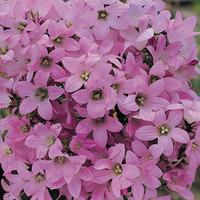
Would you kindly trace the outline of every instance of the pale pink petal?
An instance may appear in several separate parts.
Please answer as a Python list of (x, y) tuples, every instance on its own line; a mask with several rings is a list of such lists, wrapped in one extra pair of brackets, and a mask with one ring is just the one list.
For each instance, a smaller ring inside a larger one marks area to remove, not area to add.
[(167, 122), (171, 127), (174, 127), (180, 124), (183, 118), (183, 114), (181, 110), (175, 110), (177, 111), (172, 111), (170, 112), (168, 117)]
[(107, 132), (105, 129), (99, 129), (101, 128), (97, 129), (93, 132), (94, 141), (95, 140), (97, 144), (100, 148), (104, 148), (106, 145), (108, 137)]
[(108, 151), (109, 155), (109, 159), (113, 161), (114, 162), (118, 163), (122, 163), (123, 160), (125, 155), (125, 145), (121, 143), (119, 143), (114, 146), (109, 148)]
[(182, 143), (189, 143), (190, 139), (188, 133), (184, 130), (180, 128), (173, 128), (170, 132), (170, 136), (176, 141)]
[(49, 79), (49, 74), (50, 76), (49, 72), (45, 72), (41, 70), (37, 71), (37, 72), (35, 76), (34, 81), (34, 82), (36, 85), (46, 87), (48, 79)]
[(121, 193), (120, 183), (120, 176), (113, 178), (112, 182), (111, 183), (111, 187), (113, 192), (116, 197), (120, 197), (121, 195), (120, 191)]
[(173, 143), (171, 138), (167, 136), (162, 136), (158, 138), (158, 144), (160, 145), (164, 148), (164, 152), (163, 153), (167, 156), (171, 156), (173, 152)]
[(128, 110), (133, 111), (137, 111), (139, 108), (135, 101), (135, 95), (131, 95), (127, 97), (123, 103), (123, 107)]
[(65, 41), (66, 47), (65, 45), (66, 50), (71, 51), (76, 51), (80, 49), (80, 44), (75, 40), (71, 38), (66, 38)]
[(129, 164), (124, 164), (123, 167), (123, 176), (127, 178), (128, 179), (136, 179), (134, 178), (139, 177), (140, 173), (140, 171), (136, 166)]
[(122, 130), (123, 126), (117, 119), (110, 117), (107, 118), (108, 123), (107, 121), (107, 127), (106, 125), (107, 129), (108, 130), (112, 132), (118, 132)]
[(100, 159), (99, 161), (98, 159), (94, 166), (94, 169), (99, 170), (105, 169), (109, 169), (111, 165), (111, 163), (109, 159)]
[(79, 134), (89, 134), (93, 129), (90, 123), (91, 123), (91, 120), (89, 119), (85, 119), (81, 120), (78, 124), (76, 128), (76, 133)]
[(136, 182), (135, 182), (132, 187), (133, 193), (136, 200), (142, 200), (143, 199), (144, 191), (144, 187), (142, 183)]
[(155, 110), (156, 111), (160, 109), (162, 109), (166, 108), (169, 104), (169, 103), (166, 99), (159, 97), (152, 97), (152, 98), (148, 100), (148, 106), (152, 108), (151, 109)]
[(164, 124), (165, 122), (166, 124), (166, 116), (164, 111), (162, 110), (161, 110), (157, 112), (156, 113), (154, 121), (155, 125), (160, 126)]
[(180, 81), (179, 81), (174, 78), (170, 77), (166, 77), (165, 79), (164, 77), (165, 85), (165, 89), (170, 92), (179, 90), (181, 88), (181, 84)]
[(155, 139), (159, 137), (158, 136), (157, 132), (156, 127), (148, 125), (149, 126), (144, 126), (138, 129), (135, 134), (138, 139), (145, 141), (150, 141)]
[(50, 86), (46, 89), (48, 89), (48, 93), (49, 97), (50, 100), (54, 100), (61, 96), (63, 94), (64, 90), (62, 88), (54, 86)]
[(114, 108), (115, 104), (116, 106), (117, 100), (117, 93), (113, 90), (115, 89), (110, 88), (110, 91), (107, 97), (106, 98), (105, 102), (106, 106), (106, 109), (109, 110), (113, 108)]
[(163, 92), (165, 85), (165, 84), (163, 80), (164, 79), (159, 79), (161, 80), (158, 80), (150, 85), (147, 90), (147, 91), (149, 98), (156, 97), (154, 96), (158, 96)]
[(77, 75), (73, 75), (68, 78), (67, 79), (65, 85), (65, 90), (68, 92), (73, 92), (79, 89), (80, 89), (83, 84), (83, 81), (81, 81), (80, 77), (77, 76)]
[(90, 95), (88, 91), (89, 90), (83, 89), (80, 90), (72, 94), (72, 98), (78, 103), (83, 104), (85, 104), (89, 101)]
[(155, 145), (151, 145), (149, 148), (149, 150), (153, 156), (154, 159), (159, 159), (164, 150), (164, 147), (162, 145), (158, 144), (153, 144)]
[(74, 176), (72, 180), (67, 186), (70, 193), (74, 198), (78, 198), (80, 194), (81, 188), (81, 181), (78, 175), (77, 175), (75, 176)]
[(103, 102), (99, 102), (91, 101), (87, 104), (87, 111), (89, 116), (94, 119), (101, 117), (103, 117), (105, 114), (105, 104)]
[(155, 117), (155, 112), (151, 110), (153, 109), (146, 107), (141, 107), (139, 113), (139, 117), (144, 120), (147, 121), (153, 121)]
[(136, 41), (138, 42), (145, 41), (153, 37), (154, 35), (154, 30), (151, 28), (146, 29), (141, 35), (140, 35)]
[(41, 102), (38, 107), (38, 112), (41, 117), (47, 120), (50, 120), (52, 116), (53, 112), (52, 110), (52, 106), (49, 100), (44, 100), (46, 101)]
[(26, 98), (22, 101), (20, 105), (19, 110), (22, 115), (25, 115), (35, 110), (39, 104), (40, 102), (34, 97), (28, 97)]
[(18, 82), (16, 86), (16, 89), (20, 96), (22, 97), (31, 96), (33, 94), (34, 94), (36, 88), (31, 82), (25, 81), (20, 81), (22, 82)]

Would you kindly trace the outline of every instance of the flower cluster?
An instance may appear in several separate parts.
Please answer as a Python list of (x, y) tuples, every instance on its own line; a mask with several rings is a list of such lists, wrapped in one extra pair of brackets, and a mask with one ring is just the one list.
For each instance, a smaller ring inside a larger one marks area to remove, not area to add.
[(0, 107), (3, 114), (0, 123), (0, 163), (4, 172), (1, 182), (2, 186), (5, 191), (4, 200), (22, 200), (26, 199), (37, 200), (67, 199), (82, 200), (171, 200), (171, 192), (175, 192), (187, 200), (195, 200), (194, 196), (190, 190), (200, 163), (200, 99), (191, 88), (190, 80), (198, 74), (198, 68), (197, 49), (194, 36), (200, 34), (194, 31), (196, 21), (195, 17), (183, 18), (179, 12), (172, 18), (171, 13), (165, 9), (165, 4), (159, 0), (71, 0), (67, 1), (59, 0), (9, 0), (0, 2)]

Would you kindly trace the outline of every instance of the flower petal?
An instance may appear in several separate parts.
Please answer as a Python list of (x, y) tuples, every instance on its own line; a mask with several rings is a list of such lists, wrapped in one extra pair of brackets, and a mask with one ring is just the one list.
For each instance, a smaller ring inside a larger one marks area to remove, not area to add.
[(83, 84), (83, 83), (80, 78), (81, 77), (75, 76), (77, 75), (73, 75), (69, 77), (66, 81), (65, 86), (65, 90), (68, 92), (73, 92), (79, 89), (80, 89)]
[(159, 137), (158, 136), (156, 133), (157, 131), (155, 127), (154, 126), (148, 125), (149, 126), (144, 126), (138, 129), (135, 134), (138, 139), (145, 141), (150, 141), (155, 139)]
[(34, 97), (28, 97), (24, 99), (21, 103), (19, 108), (20, 114), (25, 115), (35, 110), (39, 104), (40, 102)]
[(41, 117), (47, 120), (50, 120), (52, 117), (52, 112), (53, 114), (52, 107), (52, 106), (49, 100), (44, 100), (46, 101), (41, 102), (38, 107), (38, 112)]
[(64, 90), (62, 88), (54, 86), (49, 86), (48, 88), (49, 98), (50, 100), (54, 100), (61, 96), (63, 94)]
[(180, 143), (188, 143), (190, 140), (188, 133), (184, 130), (179, 128), (173, 128), (170, 132), (170, 136), (176, 141)]

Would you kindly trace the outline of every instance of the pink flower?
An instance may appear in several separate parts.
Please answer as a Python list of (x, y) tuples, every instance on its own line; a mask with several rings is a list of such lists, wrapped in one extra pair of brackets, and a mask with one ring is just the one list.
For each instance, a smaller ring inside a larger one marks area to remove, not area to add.
[(19, 175), (25, 182), (23, 186), (23, 189), (26, 194), (26, 195), (30, 196), (34, 199), (42, 200), (47, 199), (51, 199), (51, 197), (48, 191), (47, 186), (48, 186), (48, 182), (45, 171), (40, 162), (41, 161), (38, 161), (34, 163), (32, 167), (32, 171), (31, 172), (27, 170), (23, 169), (19, 170)]
[(52, 47), (55, 46), (57, 48), (62, 48), (67, 50), (68, 51), (76, 51), (80, 49), (80, 46), (78, 42), (74, 39), (70, 38), (71, 34), (66, 32), (66, 26), (62, 23), (56, 23), (58, 22), (51, 20), (48, 27), (48, 31), (50, 36), (50, 40), (48, 46)]
[(63, 92), (63, 89), (55, 86), (47, 86), (47, 82), (49, 77), (49, 73), (43, 73), (42, 71), (38, 71), (35, 76), (33, 85), (31, 82), (25, 81), (18, 82), (16, 88), (20, 96), (25, 97), (27, 97), (21, 102), (20, 107), (20, 113), (24, 115), (29, 113), (33, 111), (37, 108), (39, 115), (43, 118), (47, 120), (51, 119), (52, 115), (52, 108), (51, 104), (49, 100), (54, 100), (61, 96)]
[(147, 160), (140, 160), (132, 151), (128, 151), (126, 155), (126, 160), (128, 164), (133, 164), (139, 168), (140, 170), (140, 176), (137, 177), (137, 179), (133, 180), (132, 189), (134, 195), (135, 193), (135, 198), (138, 200), (142, 200), (142, 199), (144, 195), (145, 188), (143, 187), (145, 186), (150, 189), (154, 189), (160, 187), (161, 183), (160, 183), (159, 179), (162, 175), (162, 172), (158, 166), (156, 166), (156, 161), (151, 159)]
[(104, 116), (106, 112), (107, 111), (113, 108), (116, 104), (116, 97), (117, 95), (113, 88), (111, 87), (110, 86), (112, 82), (112, 77), (109, 75), (103, 78), (101, 74), (94, 77), (90, 83), (91, 84), (87, 84), (86, 89), (81, 89), (78, 91), (72, 94), (72, 98), (78, 103), (83, 104), (87, 104), (87, 111), (90, 117), (95, 119), (100, 117), (100, 118)]
[(56, 63), (59, 63), (64, 55), (64, 50), (62, 49), (56, 49), (52, 51), (49, 53), (46, 48), (40, 45), (41, 46), (38, 46), (32, 50), (32, 59), (28, 65), (28, 69), (32, 72), (39, 70), (42, 70), (44, 74), (45, 73), (50, 72), (50, 75), (56, 79), (60, 76), (57, 75), (64, 73), (64, 70)]
[(9, 93), (5, 90), (1, 88), (0, 89), (0, 108), (6, 108), (10, 105), (9, 104), (11, 101)]
[(94, 168), (97, 170), (96, 175), (96, 180), (100, 183), (106, 182), (110, 180), (111, 180), (111, 187), (113, 192), (116, 197), (120, 197), (120, 191), (129, 187), (132, 185), (132, 181), (140, 175), (140, 170), (134, 165), (130, 163), (124, 164), (122, 164), (123, 159), (125, 154), (125, 146), (122, 144), (117, 144), (116, 146), (112, 147), (108, 150), (109, 156), (107, 159), (101, 159), (96, 162)]
[[(70, 156), (66, 153), (61, 153), (61, 149), (53, 148), (55, 149), (52, 148), (49, 153), (49, 156), (52, 160), (47, 163), (48, 169), (46, 170), (47, 176), (47, 178), (49, 182), (52, 187), (60, 187), (64, 185), (66, 182), (68, 188), (71, 193), (76, 194), (75, 197), (79, 196), (80, 190), (80, 179), (86, 179), (88, 178), (84, 178), (86, 172), (82, 172), (84, 173), (82, 174), (80, 170), (85, 170), (82, 167), (86, 160), (86, 156)], [(83, 175), (81, 176), (80, 178), (79, 173)]]
[(91, 159), (95, 158), (94, 157), (93, 153), (91, 152), (92, 148), (94, 148), (96, 146), (96, 142), (92, 141), (94, 140), (88, 139), (87, 138), (80, 136), (82, 135), (77, 135), (79, 136), (74, 136), (71, 142), (70, 143), (70, 150), (73, 152), (79, 154), (77, 155), (82, 155), (86, 156), (86, 158)]
[(115, 118), (106, 115), (100, 118), (94, 119), (93, 119), (88, 116), (86, 116), (87, 118), (80, 121), (77, 126), (76, 128), (76, 132), (79, 134), (86, 134), (86, 135), (91, 132), (93, 132), (93, 137), (99, 147), (104, 148), (107, 142), (108, 136), (108, 132), (117, 132), (121, 131), (123, 127), (121, 123)]
[(182, 112), (175, 111), (171, 111), (167, 119), (165, 114), (163, 111), (159, 111), (156, 115), (155, 119), (153, 123), (154, 125), (143, 126), (136, 131), (136, 137), (141, 140), (146, 141), (151, 141), (157, 139), (159, 139), (158, 140), (157, 144), (151, 146), (150, 149), (153, 155), (157, 158), (163, 153), (167, 156), (168, 156), (172, 155), (173, 151), (173, 140), (176, 140), (175, 141), (183, 144), (186, 143), (186, 144), (190, 141), (188, 133), (182, 129), (177, 127), (180, 123), (182, 119)]
[(168, 101), (161, 97), (158, 96), (163, 92), (165, 86), (163, 80), (159, 80), (149, 85), (151, 86), (148, 86), (145, 84), (140, 85), (134, 89), (136, 94), (129, 95), (124, 101), (123, 105), (126, 109), (131, 111), (135, 111), (139, 110), (139, 116), (141, 119), (150, 121), (154, 120), (155, 115), (155, 111), (159, 111), (158, 110), (163, 108), (168, 105)]
[(93, 27), (94, 34), (97, 39), (104, 40), (109, 34), (111, 29), (110, 28), (110, 27), (118, 30), (123, 27), (121, 26), (122, 22), (120, 24), (119, 17), (121, 16), (125, 13), (126, 9), (125, 9), (121, 6), (120, 5), (115, 3), (116, 4), (109, 5), (105, 7), (104, 6), (104, 2), (100, 0), (93, 1), (89, 0), (87, 0), (87, 4), (92, 8), (92, 11), (88, 13), (87, 19), (90, 26), (94, 26)]
[(13, 170), (17, 169), (21, 167), (24, 167), (24, 164), (20, 158), (16, 155), (11, 146), (10, 146), (0, 138), (0, 161), (2, 168), (5, 172), (11, 172)]
[(200, 128), (198, 128), (195, 135), (195, 138), (191, 140), (189, 146), (187, 147), (186, 154), (193, 162), (199, 164), (200, 162), (200, 152), (199, 154), (200, 150)]
[(24, 140), (27, 138), (32, 131), (32, 129), (30, 125), (30, 123), (25, 117), (21, 119), (18, 118), (14, 116), (9, 118), (8, 119), (7, 121), (9, 130), (8, 133), (7, 140), (11, 142), (10, 143), (23, 141)]
[(190, 190), (190, 188), (189, 188), (193, 180), (193, 179), (190, 175), (186, 170), (174, 169), (168, 172), (163, 175), (163, 179), (167, 182), (167, 187), (171, 190), (177, 192), (179, 195), (188, 200), (193, 200), (195, 199), (194, 196)]
[(100, 57), (97, 55), (90, 55), (89, 57), (83, 56), (78, 58), (66, 57), (62, 59), (62, 61), (65, 67), (71, 74), (72, 75), (68, 77), (65, 84), (65, 90), (68, 92), (73, 92), (79, 89), (84, 85), (86, 86), (88, 82), (93, 81), (91, 80), (95, 74), (99, 74), (106, 75), (111, 71), (111, 65), (100, 61)]
[(35, 149), (36, 149), (37, 154), (37, 158), (43, 158), (51, 148), (58, 148), (62, 147), (62, 144), (58, 138), (59, 135), (62, 129), (61, 125), (59, 124), (55, 124), (53, 125), (49, 128), (46, 126), (40, 123), (34, 127), (34, 134), (27, 137), (25, 144), (29, 147)]

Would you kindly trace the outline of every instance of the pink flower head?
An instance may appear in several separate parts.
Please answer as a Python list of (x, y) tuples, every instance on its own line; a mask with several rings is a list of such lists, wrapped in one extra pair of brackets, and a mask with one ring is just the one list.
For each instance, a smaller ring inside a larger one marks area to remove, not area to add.
[(116, 93), (112, 87), (110, 87), (113, 79), (110, 75), (105, 76), (103, 79), (102, 75), (96, 76), (96, 77), (92, 79), (92, 80), (89, 85), (88, 83), (85, 89), (81, 89), (78, 91), (72, 94), (72, 98), (78, 103), (83, 104), (87, 104), (87, 111), (90, 117), (95, 119), (100, 117), (100, 118), (104, 116), (106, 112), (114, 107), (116, 103), (116, 98), (117, 94)]
[(163, 80), (160, 80), (153, 83), (149, 86), (144, 85), (136, 87), (135, 92), (136, 94), (129, 95), (124, 101), (123, 105), (126, 109), (131, 111), (135, 111), (139, 110), (139, 116), (141, 119), (150, 121), (154, 120), (155, 115), (155, 111), (159, 111), (158, 110), (163, 108), (168, 105), (168, 101), (161, 97), (158, 96), (162, 93), (162, 92), (164, 89), (164, 84)]
[(57, 187), (63, 186), (66, 182), (68, 187), (68, 188), (71, 192), (74, 187), (74, 191), (79, 184), (79, 191), (80, 187), (80, 179), (82, 179), (78, 176), (80, 172), (81, 169), (82, 171), (82, 166), (85, 162), (87, 157), (83, 156), (70, 156), (66, 153), (61, 153), (61, 147), (60, 149), (54, 148), (52, 148), (49, 153), (49, 156), (52, 160), (47, 163), (48, 167), (49, 166), (46, 172), (49, 183), (54, 187), (59, 186)]
[(92, 152), (90, 150), (96, 146), (96, 142), (92, 141), (94, 140), (88, 139), (79, 135), (78, 136), (74, 136), (71, 142), (70, 143), (70, 150), (73, 152), (78, 154), (79, 155), (83, 155), (90, 159), (94, 158), (94, 156)]
[(47, 188), (48, 184), (46, 173), (40, 162), (40, 161), (36, 162), (35, 162), (32, 167), (32, 171), (30, 173), (28, 170), (22, 169), (19, 170), (19, 175), (25, 182), (23, 186), (24, 191), (26, 195), (31, 196), (32, 196), (32, 198), (40, 200), (49, 199), (51, 198)]
[(47, 120), (51, 119), (52, 115), (52, 106), (49, 100), (54, 100), (61, 96), (63, 92), (63, 89), (55, 86), (47, 86), (47, 82), (49, 77), (49, 73), (43, 73), (42, 71), (38, 71), (35, 76), (34, 80), (34, 84), (30, 82), (26, 81), (22, 81), (18, 83), (17, 84), (16, 88), (20, 96), (25, 97), (27, 97), (21, 102), (19, 110), (20, 109), (21, 114), (25, 115), (33, 111), (37, 108), (39, 115), (43, 118)]
[(12, 172), (10, 171), (15, 170), (19, 168), (20, 167), (24, 167), (24, 164), (20, 158), (19, 160), (19, 158), (15, 153), (12, 148), (12, 147), (2, 140), (2, 138), (0, 138), (0, 160), (2, 168), (5, 172)]
[(32, 129), (30, 125), (30, 122), (25, 118), (19, 119), (14, 116), (10, 118), (9, 117), (7, 121), (9, 130), (8, 133), (7, 140), (11, 142), (10, 143), (23, 141), (24, 140), (27, 138), (32, 131)]
[(63, 146), (62, 145), (60, 141), (57, 137), (58, 137), (60, 133), (62, 128), (60, 124), (55, 124), (53, 125), (49, 128), (46, 126), (40, 123), (34, 127), (34, 135), (30, 135), (26, 140), (25, 144), (29, 147), (35, 149), (36, 149), (37, 154), (37, 158), (43, 158), (51, 148), (58, 148), (58, 149)]
[[(2, 198), (6, 200), (30, 199), (35, 200), (67, 199), (82, 200), (168, 200), (172, 199), (171, 191), (188, 200), (195, 200), (190, 188), (195, 180), (196, 172), (200, 165), (200, 99), (191, 86), (191, 80), (199, 75), (200, 71), (197, 66), (199, 62), (197, 45), (194, 36), (200, 35), (195, 29), (196, 17), (183, 18), (179, 11), (174, 17), (165, 7), (165, 3), (161, 0), (9, 0), (5, 1), (1, 0), (0, 6), (0, 165), (3, 171), (2, 186), (6, 193)], [(170, 189), (163, 193), (163, 187)]]
[(123, 15), (125, 13), (125, 9), (123, 7), (116, 3), (111, 5), (108, 4), (108, 6), (104, 7), (104, 2), (100, 0), (95, 1), (87, 0), (88, 5), (92, 8), (92, 12), (88, 12), (88, 23), (92, 26), (94, 26), (93, 30), (96, 38), (102, 40), (104, 40), (109, 34), (111, 29), (109, 28), (111, 27), (118, 30), (121, 28), (119, 21), (119, 17)]
[(101, 74), (106, 76), (111, 70), (111, 65), (98, 60), (101, 58), (98, 55), (90, 55), (89, 57), (83, 56), (79, 58), (74, 59), (76, 58), (65, 57), (62, 61), (65, 67), (71, 74), (72, 75), (68, 77), (65, 84), (65, 90), (68, 92), (73, 92), (79, 89), (84, 85), (87, 85), (88, 82), (92, 81), (93, 76), (97, 74)]
[(167, 156), (168, 156), (172, 155), (173, 151), (173, 140), (180, 143), (185, 144), (186, 144), (190, 141), (188, 133), (184, 130), (178, 127), (177, 127), (180, 123), (182, 119), (182, 112), (176, 111), (171, 111), (167, 119), (165, 114), (163, 111), (159, 111), (156, 115), (155, 119), (153, 123), (154, 125), (143, 126), (136, 131), (136, 137), (141, 140), (146, 141), (151, 141), (157, 139), (159, 139), (158, 140), (157, 144), (151, 146), (150, 149), (153, 155), (157, 158), (163, 153)]
[(129, 163), (125, 164), (122, 164), (123, 159), (125, 154), (125, 146), (122, 144), (117, 144), (116, 146), (112, 147), (108, 150), (109, 156), (107, 159), (102, 159), (97, 161), (94, 167), (97, 171), (98, 169), (96, 176), (98, 176), (97, 180), (101, 183), (111, 180), (111, 187), (113, 192), (116, 197), (120, 197), (120, 191), (129, 187), (132, 185), (132, 181), (140, 175), (140, 170), (134, 165)]
[(105, 116), (99, 118), (93, 119), (88, 116), (87, 117), (86, 119), (81, 120), (78, 124), (76, 128), (76, 132), (79, 134), (83, 134), (86, 135), (91, 132), (93, 132), (93, 137), (99, 147), (104, 148), (107, 142), (108, 136), (108, 132), (117, 132), (121, 131), (123, 127), (121, 123), (115, 118), (111, 117), (106, 114)]
[(50, 37), (50, 40), (48, 46), (52, 47), (55, 46), (57, 48), (62, 48), (67, 50), (68, 51), (76, 51), (80, 49), (80, 45), (79, 44), (75, 39), (69, 37), (72, 35), (66, 32), (66, 26), (62, 23), (56, 23), (58, 22), (51, 20), (53, 21), (50, 21), (48, 29)]
[(58, 74), (60, 73), (60, 74), (64, 73), (64, 70), (56, 63), (59, 63), (64, 55), (64, 50), (62, 49), (56, 49), (48, 53), (47, 49), (42, 46), (40, 46), (38, 47), (33, 49), (32, 54), (33, 59), (32, 59), (28, 65), (30, 71), (42, 70), (44, 72), (42, 73), (50, 72), (50, 75), (56, 79), (58, 78)]
[(188, 200), (193, 200), (195, 199), (194, 196), (190, 190), (190, 186), (193, 179), (187, 171), (183, 170), (182, 170), (175, 169), (168, 172), (163, 175), (163, 179), (167, 182), (167, 187), (168, 185), (169, 189), (176, 192), (181, 196)]

